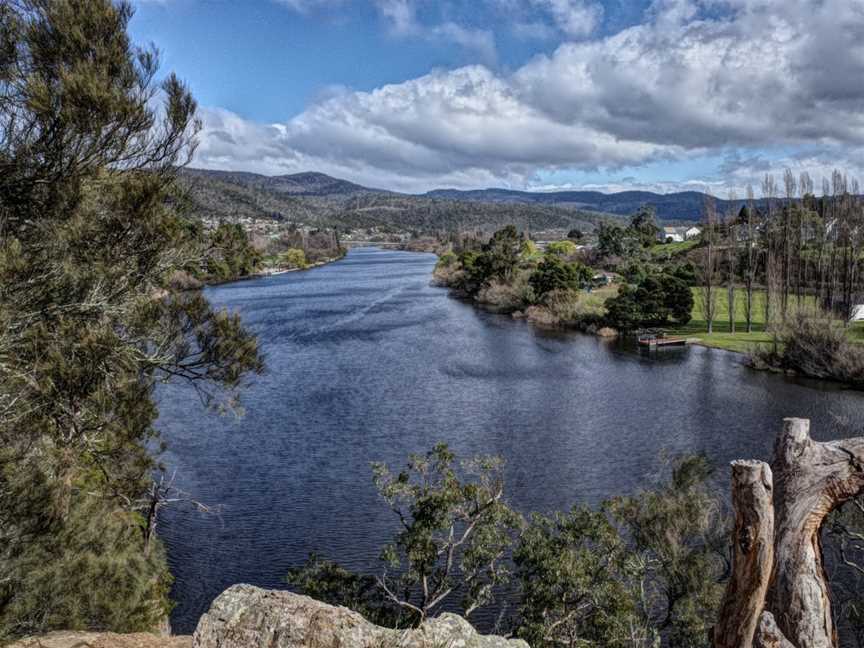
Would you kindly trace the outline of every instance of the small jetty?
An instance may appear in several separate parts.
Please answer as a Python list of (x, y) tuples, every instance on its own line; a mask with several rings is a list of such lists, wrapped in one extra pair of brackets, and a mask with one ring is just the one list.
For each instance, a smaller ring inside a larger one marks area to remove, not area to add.
[(639, 345), (643, 347), (650, 347), (685, 346), (687, 342), (686, 338), (669, 336), (661, 332), (659, 333), (647, 333), (639, 335), (637, 339)]

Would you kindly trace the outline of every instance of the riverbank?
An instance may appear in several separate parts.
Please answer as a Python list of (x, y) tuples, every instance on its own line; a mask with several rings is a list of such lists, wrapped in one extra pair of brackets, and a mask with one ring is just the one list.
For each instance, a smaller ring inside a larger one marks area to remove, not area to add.
[(259, 271), (246, 275), (220, 280), (203, 280), (198, 287), (213, 287), (236, 282), (276, 276), (292, 272), (301, 272), (324, 266), (344, 258), (346, 253), (308, 264), (304, 267), (286, 268), (275, 268)]

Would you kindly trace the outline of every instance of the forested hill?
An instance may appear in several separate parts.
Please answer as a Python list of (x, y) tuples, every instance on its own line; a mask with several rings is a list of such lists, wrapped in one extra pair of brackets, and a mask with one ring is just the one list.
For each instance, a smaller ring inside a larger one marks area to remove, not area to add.
[[(366, 187), (320, 173), (311, 172), (278, 176), (267, 176), (244, 172), (187, 169), (182, 173), (190, 185), (197, 212), (219, 218), (230, 218), (235, 215), (259, 218), (270, 217), (316, 225), (341, 225), (347, 227), (393, 226), (402, 229), (444, 229), (479, 226), (496, 227), (504, 224), (529, 222), (533, 229), (589, 227), (597, 222), (599, 216), (629, 216), (643, 206), (652, 206), (661, 220), (698, 221), (704, 216), (706, 194), (695, 191), (661, 194), (644, 191), (630, 191), (607, 194), (595, 191), (530, 192), (496, 188), (473, 190), (438, 189), (419, 196)], [(722, 213), (743, 203), (716, 199), (717, 208)]]
[[(441, 189), (428, 192), (427, 196), (461, 201), (498, 202), (514, 204), (547, 204), (607, 213), (624, 216), (630, 215), (643, 206), (650, 206), (655, 209), (658, 217), (663, 220), (677, 220), (696, 221), (701, 220), (705, 212), (706, 193), (693, 191), (662, 194), (643, 191), (630, 191), (607, 194), (591, 191), (529, 192), (494, 188), (490, 189), (463, 191), (450, 189)], [(734, 206), (730, 201), (715, 199), (718, 210), (724, 211), (731, 206), (741, 207), (738, 200)]]
[(456, 200), (448, 198), (403, 194), (364, 187), (319, 173), (308, 173), (271, 177), (249, 173), (187, 169), (181, 173), (192, 214), (214, 220), (235, 221), (242, 218), (275, 220), (319, 227), (378, 228), (425, 233), (443, 230), (482, 228), (493, 230), (508, 224), (515, 224), (535, 231), (552, 229), (565, 230), (577, 228), (590, 232), (602, 219), (614, 216), (571, 206), (492, 201)]

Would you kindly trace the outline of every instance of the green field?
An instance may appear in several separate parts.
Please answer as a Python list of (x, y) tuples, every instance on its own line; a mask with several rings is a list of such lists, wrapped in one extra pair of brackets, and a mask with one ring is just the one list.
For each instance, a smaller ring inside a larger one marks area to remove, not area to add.
[[(699, 288), (692, 288), (694, 299), (694, 306), (691, 320), (687, 325), (670, 329), (671, 334), (700, 339), (699, 343), (707, 346), (745, 353), (749, 352), (759, 345), (771, 344), (773, 340), (771, 333), (765, 330), (765, 291), (753, 291), (753, 333), (746, 333), (746, 291), (742, 288), (735, 289), (735, 333), (730, 333), (729, 318), (729, 305), (728, 294), (725, 288), (718, 289), (717, 310), (711, 336), (707, 332), (707, 324), (703, 311)], [(857, 343), (864, 343), (864, 322), (853, 323), (849, 330), (850, 339)], [(807, 297), (802, 304), (806, 307), (811, 307), (815, 305), (814, 297)], [(790, 307), (797, 307), (797, 299), (790, 297)]]
[(700, 242), (696, 240), (688, 240), (688, 241), (668, 243), (660, 243), (655, 245), (650, 248), (650, 254), (655, 258), (669, 258), (683, 254), (697, 246)]

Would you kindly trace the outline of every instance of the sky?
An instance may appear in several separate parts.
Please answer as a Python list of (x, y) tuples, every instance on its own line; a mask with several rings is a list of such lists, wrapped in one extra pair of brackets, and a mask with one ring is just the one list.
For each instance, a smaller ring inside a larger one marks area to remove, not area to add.
[(609, 191), (640, 189), (659, 191), (708, 190), (719, 196), (742, 195), (750, 183), (757, 193), (765, 173), (808, 172), (819, 186), (835, 167), (864, 180), (864, 0), (134, 0), (136, 11), (129, 28), (137, 44), (153, 43), (161, 52), (163, 72), (174, 72), (189, 85), (198, 102), (203, 126), (193, 167), (250, 171), (271, 175), (318, 171), (372, 187), (417, 193), (437, 188), (590, 189)]

